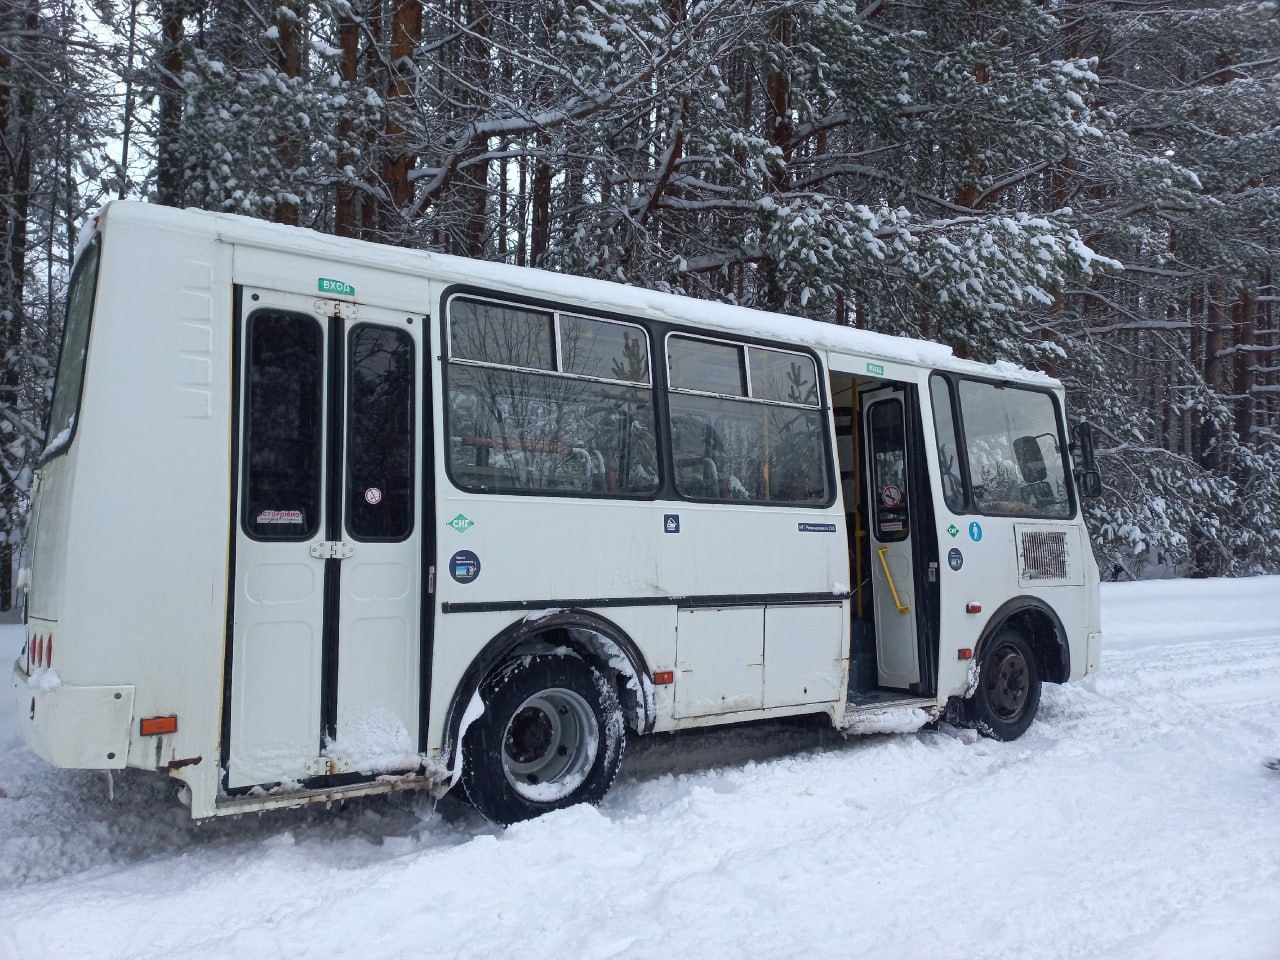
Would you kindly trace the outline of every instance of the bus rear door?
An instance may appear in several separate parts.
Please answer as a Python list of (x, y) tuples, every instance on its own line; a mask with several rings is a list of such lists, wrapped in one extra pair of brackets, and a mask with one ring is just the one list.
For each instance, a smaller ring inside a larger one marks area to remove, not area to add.
[(419, 395), (422, 323), (392, 311), (298, 295), (243, 288), (238, 332), (240, 384), (233, 596), (231, 611), (228, 715), (223, 724), (223, 758), (229, 789), (343, 773), (379, 773), (416, 768), (418, 744), (422, 533)]

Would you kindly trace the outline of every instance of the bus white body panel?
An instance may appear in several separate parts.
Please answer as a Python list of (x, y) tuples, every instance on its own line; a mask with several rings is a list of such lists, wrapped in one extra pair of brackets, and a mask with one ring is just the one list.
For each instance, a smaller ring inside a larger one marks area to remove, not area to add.
[[(476, 689), (513, 657), (585, 657), (614, 678), (629, 728), (644, 733), (773, 716), (824, 712), (836, 724), (895, 703), (932, 706), (932, 716), (975, 690), (982, 649), (1005, 629), (1027, 634), (1045, 679), (1064, 682), (1097, 668), (1100, 646), (1097, 571), (1068, 477), (1060, 385), (1035, 373), (956, 360), (946, 348), (581, 279), (348, 241), (228, 216), (114, 202), (102, 214), (95, 297), (84, 300), (83, 388), (68, 401), (40, 469), (28, 549), (27, 643), (10, 685), (28, 745), (59, 767), (159, 769), (186, 783), (194, 817), (420, 786), (447, 789), (461, 774), (460, 742), (483, 714)], [(541, 387), (538, 430), (569, 413), (588, 425), (615, 424), (632, 453), (511, 430), (515, 408), (497, 408), (485, 385), (506, 376)], [(452, 331), (454, 302), (550, 330), (552, 353), (508, 366)], [(570, 337), (587, 328), (624, 342), (634, 370), (576, 368)], [(1025, 436), (1003, 436), (996, 424), (1006, 388), (1044, 407)], [(788, 478), (776, 447), (808, 426), (821, 466)], [(554, 455), (565, 492), (502, 487), (541, 456)], [(894, 399), (899, 427), (872, 453), (875, 401)], [(970, 428), (967, 463), (955, 466), (965, 435), (938, 419), (952, 406)], [(718, 377), (738, 363), (742, 386), (709, 386), (678, 368)], [(782, 370), (804, 391), (784, 393), (765, 374)], [(741, 466), (755, 448), (764, 471)], [(650, 465), (627, 466), (643, 446)]]

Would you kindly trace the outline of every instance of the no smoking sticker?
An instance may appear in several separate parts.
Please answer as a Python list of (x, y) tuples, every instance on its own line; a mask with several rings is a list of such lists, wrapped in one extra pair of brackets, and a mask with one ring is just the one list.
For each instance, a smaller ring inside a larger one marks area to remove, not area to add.
[(897, 507), (902, 503), (903, 497), (901, 489), (897, 485), (889, 484), (884, 487), (881, 493), (881, 500), (883, 505), (890, 508)]
[(367, 503), (371, 505), (377, 505), (382, 499), (382, 491), (376, 487), (368, 487), (364, 493), (364, 498)]

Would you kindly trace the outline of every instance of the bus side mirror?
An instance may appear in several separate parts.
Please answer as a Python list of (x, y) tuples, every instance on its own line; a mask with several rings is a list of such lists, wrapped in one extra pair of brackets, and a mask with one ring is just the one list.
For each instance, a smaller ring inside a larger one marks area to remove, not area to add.
[(1092, 426), (1086, 422), (1078, 425), (1074, 431), (1080, 454), (1080, 469), (1076, 471), (1076, 482), (1080, 495), (1085, 498), (1094, 498), (1101, 495), (1102, 489), (1100, 474), (1096, 465), (1093, 443)]
[(1042, 452), (1037, 437), (1027, 435), (1016, 438), (1013, 443), (1014, 452), (1024, 484), (1034, 484), (1045, 480), (1047, 476), (1047, 470)]

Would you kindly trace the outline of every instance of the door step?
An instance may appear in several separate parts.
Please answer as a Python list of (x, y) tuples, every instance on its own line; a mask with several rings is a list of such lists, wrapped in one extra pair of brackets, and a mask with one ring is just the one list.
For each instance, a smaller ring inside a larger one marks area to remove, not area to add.
[(941, 715), (946, 708), (937, 703), (935, 699), (908, 697), (889, 701), (847, 705), (843, 716), (836, 728), (847, 734), (915, 732)]
[(271, 791), (256, 790), (247, 794), (231, 796), (224, 795), (217, 797), (215, 816), (234, 815), (283, 808), (297, 807), (317, 802), (326, 803), (372, 795), (423, 789), (435, 790), (444, 786), (439, 775), (404, 774), (379, 776), (366, 781), (335, 787), (289, 790), (281, 788)]

